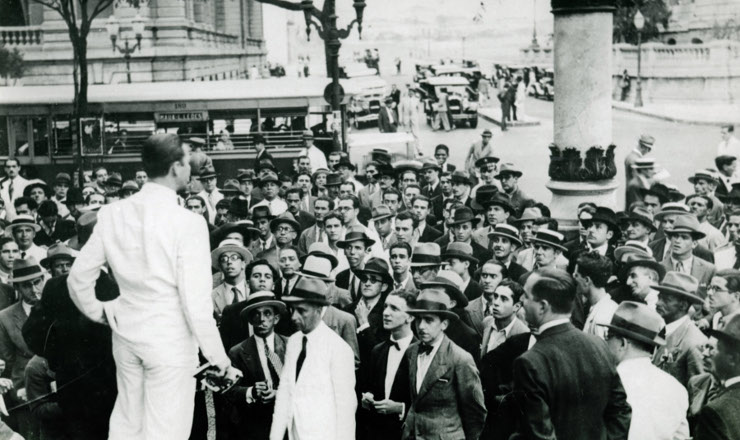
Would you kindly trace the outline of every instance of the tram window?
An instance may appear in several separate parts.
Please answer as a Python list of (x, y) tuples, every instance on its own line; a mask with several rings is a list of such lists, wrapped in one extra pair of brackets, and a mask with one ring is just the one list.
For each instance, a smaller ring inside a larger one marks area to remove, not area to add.
[(17, 118), (11, 118), (13, 134), (14, 134), (14, 142), (13, 149), (16, 156), (26, 156), (30, 155), (30, 144), (28, 134), (28, 119), (25, 117), (19, 117)]
[(105, 115), (105, 134), (104, 138), (106, 154), (116, 154), (131, 153), (140, 151), (142, 143), (155, 132), (155, 124), (153, 119), (142, 119), (142, 117), (130, 117), (126, 115)]
[(71, 129), (73, 125), (71, 115), (66, 118), (59, 116), (52, 121), (52, 129), (56, 143), (53, 151), (55, 155), (63, 156), (66, 155), (72, 155), (74, 150), (73, 145), (73, 141)]
[(47, 122), (47, 118), (43, 117), (32, 118), (33, 136), (33, 154), (35, 157), (48, 156), (49, 144), (49, 135)]
[(82, 118), (80, 122), (82, 137), (83, 154), (88, 155), (102, 154), (101, 118)]
[(0, 156), (8, 156), (9, 152), (9, 144), (7, 118), (0, 116)]

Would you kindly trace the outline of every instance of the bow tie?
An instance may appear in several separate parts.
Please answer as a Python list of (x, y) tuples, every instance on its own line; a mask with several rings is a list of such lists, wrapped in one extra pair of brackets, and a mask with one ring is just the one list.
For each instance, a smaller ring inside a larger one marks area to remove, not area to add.
[(390, 346), (395, 348), (396, 350), (401, 351), (401, 350), (400, 346), (398, 342), (391, 339), (390, 341), (389, 339), (389, 344)]
[(432, 351), (433, 350), (433, 346), (428, 344), (421, 343), (419, 346), (419, 353), (420, 355), (423, 354), (429, 355)]

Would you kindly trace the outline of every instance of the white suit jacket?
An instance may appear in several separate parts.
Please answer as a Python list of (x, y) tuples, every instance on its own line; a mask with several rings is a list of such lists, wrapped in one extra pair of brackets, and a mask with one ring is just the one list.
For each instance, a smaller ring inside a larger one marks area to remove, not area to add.
[(13, 194), (9, 194), (10, 180), (7, 179), (2, 181), (0, 185), (0, 196), (5, 203), (8, 219), (12, 220), (16, 215), (13, 201), (20, 197), (22, 197), (25, 189), (30, 183), (28, 180), (18, 175), (13, 181)]
[[(356, 410), (354, 353), (348, 344), (322, 321), (315, 330), (308, 334), (306, 356), (297, 383), (295, 379), (296, 363), (302, 348), (303, 332), (296, 332), (290, 337), (287, 343), (284, 365), (276, 398), (270, 436), (270, 440), (283, 440), (286, 430), (291, 440), (355, 440), (355, 414)], [(298, 439), (294, 438), (294, 430), (300, 435)]]
[[(164, 186), (149, 181), (136, 195), (102, 207), (99, 212), (97, 224), (89, 240), (75, 260), (67, 281), (71, 298), (80, 311), (93, 321), (107, 323), (115, 334), (131, 346), (139, 356), (154, 364), (180, 366), (197, 366), (197, 351), (199, 346), (209, 362), (222, 363), (228, 361), (213, 316), (211, 263), (208, 230), (204, 218), (179, 206), (176, 193)], [(109, 265), (120, 289), (120, 296), (113, 301), (103, 303), (96, 299), (94, 288), (101, 269), (105, 264)]]

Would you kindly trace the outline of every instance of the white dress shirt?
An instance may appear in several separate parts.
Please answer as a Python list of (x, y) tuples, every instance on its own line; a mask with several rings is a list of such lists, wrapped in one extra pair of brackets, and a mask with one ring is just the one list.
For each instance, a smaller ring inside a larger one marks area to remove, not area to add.
[(605, 256), (607, 252), (609, 243), (608, 244), (608, 241), (603, 243), (603, 244), (596, 248), (593, 248), (589, 243), (588, 246), (589, 252), (597, 252), (600, 256)]
[(33, 243), (29, 248), (24, 251), (19, 249), (19, 256), (24, 259), (31, 257), (35, 259), (37, 263), (39, 263), (47, 257), (47, 249), (40, 247)]
[(210, 193), (204, 190), (197, 194), (199, 196), (206, 202), (206, 208), (208, 215), (209, 223), (213, 224), (217, 215), (216, 204), (225, 197), (223, 195), (218, 189), (215, 189)]
[(736, 376), (726, 380), (723, 382), (723, 386), (726, 388), (731, 386), (735, 384), (740, 382), (740, 376)]
[(617, 303), (612, 300), (610, 294), (605, 294), (598, 302), (590, 307), (589, 313), (585, 322), (583, 330), (585, 333), (594, 335), (605, 340), (608, 328), (597, 324), (610, 324), (613, 316), (618, 306)]
[(402, 338), (396, 341), (391, 337), (390, 340), (398, 343), (399, 349), (392, 345), (389, 349), (386, 368), (386, 373), (384, 385), (385, 394), (383, 398), (388, 399), (390, 395), (392, 386), (398, 369), (406, 351), (412, 340), (413, 334), (410, 333), (407, 337)]
[(617, 367), (617, 371), (620, 377), (627, 396), (627, 401), (632, 408), (632, 416), (628, 436), (628, 440), (664, 440), (685, 439), (689, 438), (689, 431), (686, 416), (688, 408), (688, 394), (685, 388), (673, 377), (652, 364), (649, 356), (632, 359), (622, 361)]
[(417, 363), (416, 386), (417, 394), (422, 386), (423, 381), (434, 358), (442, 342), (444, 335), (440, 335), (437, 340), (432, 343), (433, 350), (428, 354), (424, 353), (418, 355)]
[[(195, 366), (199, 346), (207, 360), (214, 364), (229, 363), (213, 318), (213, 304), (209, 293), (212, 289), (211, 260), (207, 225), (203, 217), (178, 206), (175, 191), (156, 183), (147, 182), (137, 194), (102, 207), (99, 212), (97, 224), (89, 240), (75, 260), (67, 281), (71, 298), (79, 310), (93, 321), (109, 324), (115, 336), (123, 340), (140, 353), (145, 353), (151, 362), (179, 366)], [(94, 288), (101, 269), (107, 263), (110, 267), (120, 288), (120, 296), (113, 301), (103, 302), (96, 299)]]
[(489, 352), (493, 350), (508, 339), (511, 331), (517, 319), (515, 316), (508, 325), (502, 329), (497, 329), (495, 320), (491, 320), (490, 324), (492, 331), (488, 341), (488, 345), (485, 352)]

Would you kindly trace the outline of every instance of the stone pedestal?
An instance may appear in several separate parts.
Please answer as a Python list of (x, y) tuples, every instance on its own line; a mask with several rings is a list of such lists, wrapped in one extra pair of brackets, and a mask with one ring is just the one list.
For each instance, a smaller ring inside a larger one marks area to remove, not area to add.
[[(554, 110), (554, 143), (561, 149), (574, 148), (580, 151), (581, 158), (585, 161), (587, 150), (596, 145), (605, 149), (611, 144), (612, 135), (611, 96), (611, 65), (614, 0), (551, 0), (554, 17), (554, 79), (555, 83)], [(587, 201), (615, 208), (617, 183), (613, 179), (594, 182), (582, 182), (574, 172), (572, 176), (566, 176), (570, 181), (551, 181), (547, 186), (553, 194), (551, 205), (552, 215), (567, 229), (576, 226), (577, 207), (580, 202)]]

